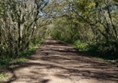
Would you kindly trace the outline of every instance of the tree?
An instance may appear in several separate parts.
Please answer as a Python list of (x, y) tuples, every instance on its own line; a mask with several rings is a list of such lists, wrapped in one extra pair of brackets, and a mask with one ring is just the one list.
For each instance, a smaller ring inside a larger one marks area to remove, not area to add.
[[(97, 47), (99, 50), (109, 52), (109, 51), (116, 52), (118, 48), (118, 42), (117, 44), (118, 38), (118, 31), (117, 22), (115, 17), (117, 17), (117, 11), (118, 7), (116, 1), (110, 0), (90, 0), (92, 1), (86, 0), (72, 0), (67, 3), (68, 4), (70, 8), (65, 11), (69, 11), (71, 12), (66, 12), (64, 16), (67, 16), (64, 18), (71, 18), (65, 22), (65, 24), (61, 22), (64, 22), (60, 20), (60, 24), (58, 21), (58, 24), (65, 26), (70, 24), (69, 21), (71, 21), (71, 26), (73, 26), (73, 30), (75, 26), (76, 28), (77, 26), (78, 30), (76, 30), (75, 34), (78, 33), (79, 35), (78, 39), (82, 41), (87, 43), (92, 44), (98, 45)], [(64, 6), (67, 7), (67, 5)], [(74, 20), (75, 22), (75, 23), (73, 22)], [(71, 35), (70, 38), (72, 38)], [(72, 31), (71, 28), (70, 30)]]
[(45, 1), (33, 0), (35, 1), (29, 0), (3, 0), (5, 1), (0, 1), (0, 25), (1, 23), (0, 30), (0, 40), (1, 38), (0, 45), (0, 51), (1, 57), (3, 54), (3, 56), (5, 55), (11, 57), (11, 56), (14, 57), (19, 57), (22, 52), (28, 49), (30, 44), (34, 42), (36, 41), (32, 39), (34, 39), (34, 35), (37, 36), (34, 34), (38, 33), (38, 29), (39, 30), (37, 25), (39, 21), (40, 15), (39, 17), (39, 12), (44, 9), (45, 5), (46, 7), (46, 3)]

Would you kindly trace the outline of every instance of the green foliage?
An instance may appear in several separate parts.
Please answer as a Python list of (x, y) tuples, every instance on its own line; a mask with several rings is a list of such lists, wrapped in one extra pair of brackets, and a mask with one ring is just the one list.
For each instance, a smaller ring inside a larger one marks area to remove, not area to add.
[[(118, 46), (118, 12), (116, 7), (114, 6), (117, 6), (117, 0), (69, 0), (65, 1), (62, 0), (61, 3), (58, 3), (54, 0), (46, 7), (43, 8), (45, 9), (39, 8), (42, 7), (43, 3), (41, 0), (36, 0), (36, 2), (31, 1), (33, 0), (28, 0), (24, 3), (23, 1), (11, 0), (1, 0), (0, 3), (0, 60), (1, 67), (3, 65), (7, 65), (12, 61), (11, 58), (17, 58), (27, 56), (27, 57), (34, 53), (37, 48), (38, 47), (33, 45), (37, 45), (39, 43), (41, 44), (43, 39), (45, 38), (46, 32), (46, 25), (48, 25), (50, 21), (54, 26), (54, 27), (51, 33), (52, 37), (59, 40), (64, 41), (64, 42), (73, 44), (74, 42), (75, 48), (76, 48), (80, 51), (95, 51), (100, 52), (105, 54), (108, 53), (112, 55), (113, 55), (117, 54)], [(44, 18), (46, 17), (40, 18), (39, 13), (43, 11), (47, 14), (45, 15), (50, 17), (52, 18), (48, 20)], [(21, 60), (22, 63), (25, 60)], [(115, 8), (116, 10), (113, 9)]]
[(79, 40), (74, 43), (75, 49), (77, 49), (79, 51), (88, 51), (89, 49), (89, 45), (86, 43), (84, 43)]
[(22, 64), (28, 61), (27, 60), (26, 58), (18, 58), (20, 59), (12, 60), (11, 59), (10, 64)]
[[(36, 44), (41, 42), (45, 35), (41, 35), (46, 31), (40, 29), (42, 28), (40, 24), (41, 23), (46, 23), (40, 19), (39, 20), (39, 15), (38, 15), (40, 11), (36, 11), (40, 9), (37, 7), (43, 4), (43, 2), (39, 1), (33, 2), (35, 1), (29, 0), (28, 0), (24, 2), (24, 0), (23, 1), (11, 0), (3, 0), (5, 1), (0, 1), (0, 58), (16, 58), (20, 57), (23, 52), (28, 50), (32, 44)], [(40, 3), (42, 4), (38, 4), (38, 2)], [(40, 20), (40, 23), (39, 22)]]
[(0, 76), (0, 82), (7, 79), (6, 77), (8, 77), (8, 75), (3, 73), (1, 73)]
[[(80, 51), (87, 52), (99, 53), (104, 57), (104, 55), (106, 55), (105, 57), (112, 58), (118, 58), (117, 54), (118, 48), (118, 13), (117, 8), (118, 10), (117, 0), (97, 0), (73, 0), (75, 1), (70, 1), (70, 3), (67, 3), (71, 6), (70, 10), (68, 9), (69, 12), (65, 15), (61, 17), (54, 20), (55, 27), (52, 33), (52, 37), (56, 39), (58, 39), (67, 43), (71, 43), (72, 44), (74, 43), (75, 48)], [(64, 6), (67, 7), (67, 5)]]
[(1, 59), (0, 60), (0, 68), (4, 68), (8, 67), (8, 66), (10, 63), (11, 59), (5, 58)]
[(38, 39), (37, 39), (36, 43), (29, 46), (31, 47), (29, 49), (22, 52), (19, 57), (15, 58), (15, 59), (11, 57), (4, 57), (0, 59), (0, 68), (6, 68), (10, 66), (11, 65), (16, 64), (20, 64), (25, 63), (28, 59), (27, 58), (31, 57), (32, 53), (33, 55), (39, 47), (43, 41), (44, 40)]

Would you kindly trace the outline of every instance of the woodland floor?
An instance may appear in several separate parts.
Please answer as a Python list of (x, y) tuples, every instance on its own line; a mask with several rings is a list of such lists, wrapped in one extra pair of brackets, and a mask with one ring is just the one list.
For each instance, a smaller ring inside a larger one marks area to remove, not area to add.
[(83, 56), (76, 51), (74, 49), (72, 46), (63, 44), (63, 43), (56, 41), (57, 40), (48, 39), (37, 51), (31, 58), (29, 58), (28, 62), (25, 63), (21, 65), (17, 65), (13, 67), (11, 73), (13, 76), (6, 82), (4, 83), (118, 83), (118, 67), (115, 67), (112, 63), (112, 65), (96, 58), (91, 57)]

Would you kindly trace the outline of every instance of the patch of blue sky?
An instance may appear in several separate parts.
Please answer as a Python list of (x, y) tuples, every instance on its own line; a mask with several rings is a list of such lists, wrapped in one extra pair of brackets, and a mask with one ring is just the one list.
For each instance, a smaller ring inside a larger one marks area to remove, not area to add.
[(39, 14), (39, 16), (42, 16), (40, 17), (44, 16), (44, 13), (40, 11)]
[(48, 0), (44, 0), (45, 3), (48, 3), (50, 1)]
[(40, 10), (39, 16), (41, 16), (41, 18), (46, 19), (48, 19), (49, 18), (47, 14), (46, 16), (46, 13), (45, 13), (41, 11)]

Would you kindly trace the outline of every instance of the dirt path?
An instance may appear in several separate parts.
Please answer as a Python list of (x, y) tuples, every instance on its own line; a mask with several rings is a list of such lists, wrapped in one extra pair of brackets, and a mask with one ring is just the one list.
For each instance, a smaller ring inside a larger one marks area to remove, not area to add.
[(80, 56), (80, 54), (76, 54), (78, 53), (70, 46), (67, 46), (57, 41), (53, 40), (49, 39), (51, 40), (47, 40), (36, 53), (31, 58), (27, 63), (14, 67), (13, 72), (12, 70), (13, 77), (6, 83), (118, 83), (118, 68), (106, 63), (91, 57)]

